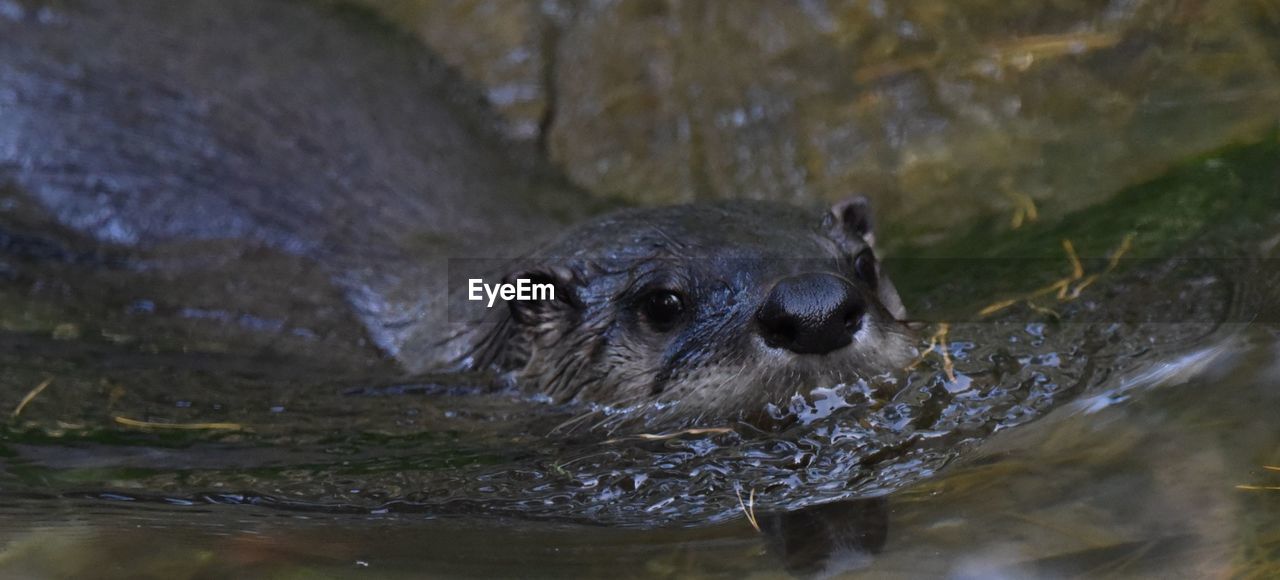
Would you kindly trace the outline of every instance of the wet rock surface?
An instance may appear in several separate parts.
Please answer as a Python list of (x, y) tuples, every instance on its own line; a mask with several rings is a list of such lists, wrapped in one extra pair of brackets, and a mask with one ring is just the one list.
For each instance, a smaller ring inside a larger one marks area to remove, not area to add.
[(542, 148), (575, 182), (597, 193), (648, 203), (736, 197), (834, 201), (857, 191), (872, 195), (895, 226), (927, 240), (974, 218), (1025, 219), (1029, 200), (1054, 217), (1105, 198), (1120, 187), (1158, 175), (1173, 162), (1248, 135), (1274, 121), (1280, 98), (1280, 17), (1268, 2), (1249, 0), (1178, 3), (1073, 1), (1048, 4), (844, 1), (748, 2), (450, 0), (366, 0), (371, 5), (437, 50), (466, 77), (480, 84), (507, 120), (507, 134)]

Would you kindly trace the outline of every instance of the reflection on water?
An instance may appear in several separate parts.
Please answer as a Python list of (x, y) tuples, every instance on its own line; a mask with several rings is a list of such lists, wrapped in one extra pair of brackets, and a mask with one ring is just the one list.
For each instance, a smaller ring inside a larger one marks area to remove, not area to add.
[(1280, 493), (1248, 487), (1280, 484), (1280, 473), (1263, 467), (1280, 463), (1280, 437), (1271, 414), (1256, 411), (1279, 406), (1276, 329), (1253, 327), (1234, 332), (1195, 356), (1166, 363), (1125, 388), (1098, 394), (1116, 401), (1106, 406), (1083, 401), (1059, 408), (1040, 421), (998, 433), (942, 474), (883, 499), (853, 500), (785, 513), (756, 513), (762, 533), (758, 535), (742, 517), (717, 526), (684, 529), (640, 530), (524, 520), (457, 519), (429, 514), (299, 512), (266, 506), (133, 502), (124, 491), (107, 500), (69, 493), (58, 499), (7, 497), (2, 564), (9, 574), (115, 577), (203, 577), (292, 574), (337, 578), (360, 570), (388, 577), (432, 575), (601, 575), (624, 569), (638, 575), (759, 574), (765, 577), (860, 570), (877, 578), (943, 574), (971, 577), (1135, 576), (1257, 574), (1274, 571), (1280, 546), (1273, 527), (1280, 515)]

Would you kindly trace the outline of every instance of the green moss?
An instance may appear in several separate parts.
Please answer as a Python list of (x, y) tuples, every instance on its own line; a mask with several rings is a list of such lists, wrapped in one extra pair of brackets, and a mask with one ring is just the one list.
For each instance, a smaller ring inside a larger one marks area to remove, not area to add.
[(1134, 239), (1129, 258), (1156, 258), (1182, 255), (1191, 244), (1210, 245), (1222, 257), (1242, 255), (1244, 242), (1266, 232), (1258, 217), (1280, 214), (1280, 134), (1273, 134), (1262, 142), (1233, 146), (1183, 163), (1160, 178), (1125, 190), (1105, 203), (1077, 212), (1053, 223), (1033, 223), (1018, 230), (997, 232), (983, 223), (934, 245), (891, 247), (892, 255), (902, 257), (889, 265), (899, 290), (909, 299), (927, 302), (937, 315), (986, 301), (997, 295), (1027, 291), (1055, 281), (1070, 271), (1062, 240), (1070, 240), (1091, 271), (1096, 271), (1128, 235)]

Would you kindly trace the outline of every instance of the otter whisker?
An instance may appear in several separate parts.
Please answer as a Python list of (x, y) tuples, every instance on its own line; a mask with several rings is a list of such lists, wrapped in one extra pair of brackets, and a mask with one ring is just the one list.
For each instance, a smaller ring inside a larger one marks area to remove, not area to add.
[(713, 428), (692, 428), (666, 433), (653, 434), (649, 433), (642, 433), (632, 436), (605, 440), (599, 444), (612, 444), (629, 440), (635, 440), (656, 441), (670, 439), (686, 435), (719, 434), (734, 432), (734, 429), (730, 427), (717, 427)]
[(549, 433), (553, 434), (565, 430), (571, 426), (582, 422), (601, 412), (599, 409), (593, 409), (592, 410), (565, 421), (551, 429)]

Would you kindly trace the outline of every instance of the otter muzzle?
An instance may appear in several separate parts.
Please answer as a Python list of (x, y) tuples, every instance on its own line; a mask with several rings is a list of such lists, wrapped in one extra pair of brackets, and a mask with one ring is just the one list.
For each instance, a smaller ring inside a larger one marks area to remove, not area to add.
[(854, 333), (858, 330), (866, 308), (865, 300), (854, 285), (844, 278), (829, 273), (804, 273), (788, 277), (777, 282), (755, 315), (759, 333), (769, 346), (786, 349), (799, 354), (825, 354), (850, 344)]

